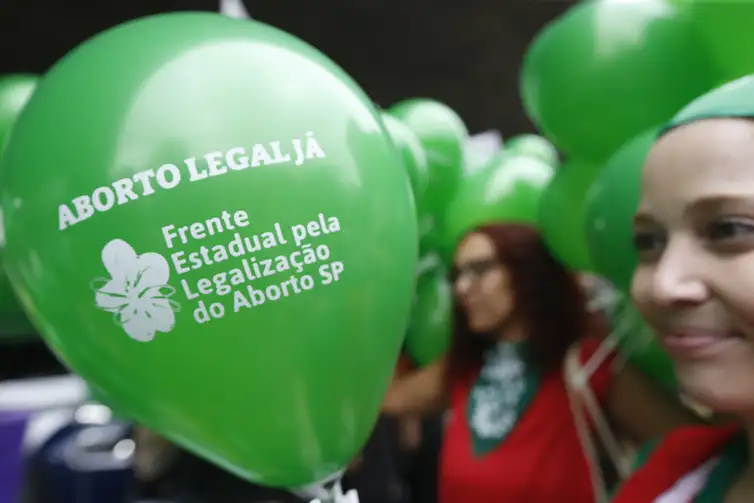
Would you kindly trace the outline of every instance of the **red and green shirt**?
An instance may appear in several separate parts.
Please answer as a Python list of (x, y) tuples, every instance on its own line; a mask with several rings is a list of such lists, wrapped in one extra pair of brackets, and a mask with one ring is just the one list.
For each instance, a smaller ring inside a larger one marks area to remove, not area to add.
[[(549, 503), (563, 501), (577, 503), (594, 501), (588, 465), (580, 445), (561, 369), (543, 376), (535, 396), (506, 438), (495, 449), (480, 456), (475, 456), (467, 414), (468, 401), (472, 387), (479, 373), (479, 369), (454, 383), (451, 390), (450, 416), (445, 432), (440, 463), (439, 486), (439, 503)], [(597, 370), (590, 379), (590, 384), (599, 401), (603, 404), (612, 378), (612, 355)], [(589, 339), (581, 343), (581, 361), (585, 364), (600, 346), (600, 341)]]

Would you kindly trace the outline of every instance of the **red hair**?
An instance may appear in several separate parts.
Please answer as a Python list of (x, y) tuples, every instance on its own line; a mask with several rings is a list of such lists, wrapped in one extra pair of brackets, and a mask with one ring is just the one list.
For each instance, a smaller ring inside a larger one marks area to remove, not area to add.
[[(585, 336), (600, 335), (603, 328), (598, 316), (588, 311), (586, 295), (575, 275), (567, 270), (550, 252), (538, 231), (528, 226), (508, 223), (483, 225), (466, 234), (482, 234), (492, 241), (498, 261), (506, 268), (510, 278), (514, 301), (514, 316), (522, 323), (529, 342), (529, 349), (532, 360), (544, 373), (559, 368), (569, 347), (577, 340)], [(477, 370), (482, 363), (484, 352), (497, 342), (489, 337), (475, 333), (469, 328), (465, 312), (456, 299), (454, 303), (453, 331), (450, 350), (447, 356), (447, 368), (449, 383), (461, 375)]]

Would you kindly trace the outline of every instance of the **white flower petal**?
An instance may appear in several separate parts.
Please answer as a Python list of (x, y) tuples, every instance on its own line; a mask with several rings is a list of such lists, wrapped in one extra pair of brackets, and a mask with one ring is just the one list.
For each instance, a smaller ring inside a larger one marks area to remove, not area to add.
[(130, 301), (125, 291), (125, 284), (120, 280), (109, 280), (106, 284), (96, 291), (95, 300), (97, 307), (109, 311), (119, 309), (127, 305)]
[(150, 300), (159, 299), (167, 299), (171, 297), (175, 292), (175, 288), (170, 285), (165, 284), (161, 285), (150, 287), (143, 290), (140, 296), (141, 298)]
[(162, 332), (169, 332), (175, 327), (175, 315), (172, 307), (168, 299), (164, 298), (160, 299), (150, 299), (146, 313), (151, 322), (151, 326), (157, 331)]
[(154, 338), (156, 331), (150, 324), (142, 312), (139, 316), (135, 316), (123, 324), (122, 326), (126, 334), (136, 341), (145, 342), (151, 341)]
[(126, 242), (120, 239), (114, 239), (105, 245), (101, 254), (103, 264), (112, 278), (126, 280), (130, 272), (135, 272), (137, 260), (137, 256), (133, 248)]
[(117, 313), (115, 319), (116, 323), (122, 326), (129, 322), (140, 315), (138, 307), (135, 303), (131, 303), (123, 306)]
[(169, 281), (170, 271), (168, 262), (164, 257), (156, 253), (144, 253), (136, 259), (135, 264), (138, 271), (137, 275), (135, 288), (139, 291), (151, 287), (164, 285)]

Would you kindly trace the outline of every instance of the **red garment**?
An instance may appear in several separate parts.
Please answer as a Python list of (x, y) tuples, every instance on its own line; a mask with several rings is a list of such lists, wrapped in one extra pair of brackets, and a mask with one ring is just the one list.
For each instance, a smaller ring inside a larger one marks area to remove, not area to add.
[[(548, 503), (564, 501), (571, 503), (586, 503), (594, 500), (587, 460), (582, 450), (571, 411), (562, 371), (560, 369), (545, 376), (535, 397), (506, 439), (493, 451), (479, 458), (474, 456), (467, 414), (469, 393), (479, 370), (453, 384), (451, 391), (451, 416), (445, 432), (440, 464), (439, 503)], [(603, 404), (612, 378), (611, 365), (615, 355), (611, 355), (595, 372), (589, 381), (598, 401)], [(600, 345), (600, 341), (591, 339), (581, 342), (581, 364), (586, 362)]]
[(612, 503), (650, 503), (672, 487), (682, 478), (718, 454), (728, 441), (741, 430), (739, 426), (714, 427), (704, 426), (691, 426), (678, 429), (666, 437), (651, 454), (647, 462), (624, 483), (614, 498)]

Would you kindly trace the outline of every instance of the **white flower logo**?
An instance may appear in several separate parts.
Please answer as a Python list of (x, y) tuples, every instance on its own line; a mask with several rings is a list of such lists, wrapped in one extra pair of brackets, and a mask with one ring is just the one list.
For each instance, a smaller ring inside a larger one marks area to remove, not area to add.
[(121, 326), (128, 336), (137, 341), (144, 342), (151, 341), (157, 332), (170, 332), (175, 326), (175, 312), (180, 311), (180, 305), (169, 298), (175, 293), (175, 288), (167, 284), (170, 274), (169, 264), (165, 258), (157, 253), (145, 253), (139, 256), (125, 240), (115, 239), (105, 245), (101, 253), (103, 265), (112, 278), (97, 278), (92, 281), (91, 287), (96, 293), (95, 301), (98, 308), (113, 313), (115, 323)]

